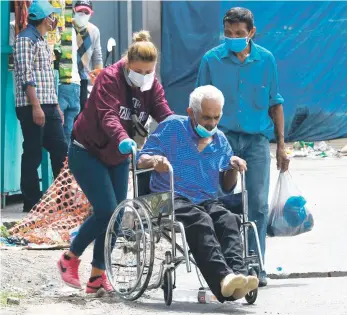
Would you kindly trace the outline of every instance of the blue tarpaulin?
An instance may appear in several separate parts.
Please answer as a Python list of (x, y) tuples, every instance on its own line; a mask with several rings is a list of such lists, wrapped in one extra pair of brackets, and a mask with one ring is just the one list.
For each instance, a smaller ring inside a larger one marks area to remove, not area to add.
[(185, 114), (190, 92), (194, 89), (198, 69), (201, 59), (205, 52), (221, 43), (221, 36), (223, 32), (222, 21), (225, 12), (232, 7), (239, 6), (246, 7), (254, 13), (256, 30), (255, 42), (271, 51), (274, 55), (278, 64), (280, 91), (285, 100), (284, 106), (285, 114), (285, 132), (287, 140), (304, 140), (308, 141), (325, 140), (347, 136), (347, 2), (249, 2), (227, 1), (164, 1), (162, 13), (162, 49), (161, 74), (163, 83), (170, 105), (177, 114)]

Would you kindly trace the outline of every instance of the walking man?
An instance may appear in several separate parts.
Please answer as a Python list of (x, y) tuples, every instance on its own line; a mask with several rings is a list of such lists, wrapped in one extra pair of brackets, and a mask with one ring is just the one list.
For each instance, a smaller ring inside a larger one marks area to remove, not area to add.
[[(248, 170), (246, 176), (246, 181), (249, 198), (249, 219), (256, 222), (258, 230), (263, 259), (265, 254), (265, 243), (268, 212), (268, 199), (270, 168), (270, 157), (269, 142), (275, 129), (277, 144), (277, 168), (285, 172), (290, 164), (285, 152), (284, 133), (283, 99), (279, 92), (276, 62), (271, 52), (256, 44), (252, 40), (256, 31), (253, 14), (249, 9), (236, 7), (229, 10), (223, 18), (225, 42), (219, 46), (212, 49), (203, 56), (200, 67), (197, 82), (197, 86), (212, 84), (221, 90), (225, 98), (225, 104), (222, 118), (219, 125), (220, 129), (225, 133), (235, 155), (247, 161)], [(260, 275), (260, 286), (267, 286), (266, 272)], [(256, 248), (253, 235), (250, 235), (249, 249), (256, 251)]]

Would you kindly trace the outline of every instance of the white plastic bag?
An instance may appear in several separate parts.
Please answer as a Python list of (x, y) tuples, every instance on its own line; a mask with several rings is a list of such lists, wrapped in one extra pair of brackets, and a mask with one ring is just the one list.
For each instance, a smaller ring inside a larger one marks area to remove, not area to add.
[(307, 208), (306, 201), (297, 187), (294, 183), (292, 178), (288, 171), (284, 173), (280, 173), (275, 189), (270, 208), (268, 220), (267, 233), (270, 236), (292, 236), (304, 233), (312, 230), (314, 223), (313, 217), (311, 213)]

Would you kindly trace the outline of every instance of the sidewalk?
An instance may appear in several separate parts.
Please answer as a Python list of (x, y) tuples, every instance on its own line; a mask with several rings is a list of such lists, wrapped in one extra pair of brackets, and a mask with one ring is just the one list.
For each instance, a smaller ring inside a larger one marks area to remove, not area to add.
[[(291, 161), (290, 170), (295, 182), (307, 200), (314, 217), (315, 225), (312, 231), (306, 234), (287, 238), (267, 238), (266, 270), (272, 278), (281, 277), (318, 277), (347, 275), (347, 251), (345, 243), (347, 236), (347, 230), (346, 226), (347, 218), (347, 157), (339, 159), (327, 158), (314, 160), (302, 158), (296, 158)], [(17, 221), (26, 215), (21, 210), (21, 204), (7, 206), (1, 213), (2, 222)], [(270, 204), (273, 190), (277, 180), (278, 173), (276, 169), (275, 161), (273, 158), (271, 169)], [(281, 274), (277, 270), (278, 266), (282, 268)]]

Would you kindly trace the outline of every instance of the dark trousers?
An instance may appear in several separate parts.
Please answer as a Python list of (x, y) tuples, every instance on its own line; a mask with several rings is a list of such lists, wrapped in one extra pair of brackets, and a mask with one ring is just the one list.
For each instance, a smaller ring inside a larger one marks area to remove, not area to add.
[(81, 113), (84, 108), (86, 101), (87, 103), (88, 95), (88, 82), (90, 81), (82, 79), (80, 82), (80, 111)]
[(29, 211), (38, 202), (42, 195), (40, 185), (37, 169), (40, 165), (42, 158), (42, 148), (45, 148), (50, 154), (52, 169), (54, 177), (58, 176), (67, 154), (67, 145), (65, 139), (62, 122), (61, 118), (56, 105), (46, 104), (41, 105), (45, 115), (45, 124), (43, 128), (34, 123), (33, 119), (31, 106), (20, 107), (16, 108), (16, 113), (21, 125), (23, 136), (23, 151), (21, 165), (21, 189), (24, 201), (24, 211)]
[(175, 209), (176, 219), (184, 224), (187, 241), (191, 252), (200, 270), (211, 290), (220, 302), (227, 300), (221, 294), (220, 282), (227, 275), (231, 273), (247, 275), (246, 269), (244, 265), (240, 234), (241, 221), (239, 216), (226, 209), (223, 204), (217, 201), (207, 201), (198, 205), (194, 204), (187, 199), (179, 197), (175, 199)]

